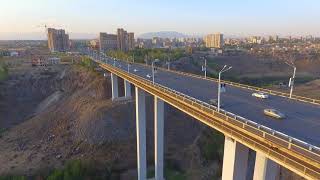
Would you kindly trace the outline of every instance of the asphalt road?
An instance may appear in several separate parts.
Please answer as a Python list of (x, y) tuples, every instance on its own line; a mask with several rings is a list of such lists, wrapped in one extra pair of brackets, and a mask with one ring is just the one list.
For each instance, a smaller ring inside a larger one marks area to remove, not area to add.
[[(320, 148), (320, 106), (297, 101), (282, 97), (270, 95), (268, 99), (259, 99), (251, 96), (254, 91), (236, 87), (228, 86), (226, 88), (226, 92), (221, 94), (221, 102), (225, 110), (248, 119), (257, 123), (301, 140), (316, 146)], [(155, 75), (155, 82), (180, 92), (205, 102), (209, 103), (209, 99), (217, 99), (217, 91), (218, 87), (216, 82), (182, 75), (171, 72), (163, 71), (158, 69), (157, 73)], [(137, 64), (131, 64), (130, 67), (129, 72), (140, 76), (146, 79), (153, 80), (145, 75), (149, 74), (152, 76), (151, 67), (147, 67)], [(263, 110), (267, 108), (273, 108), (278, 110), (285, 114), (286, 118), (281, 120), (272, 118), (264, 115)], [(120, 68), (126, 71), (128, 70), (126, 62), (120, 61), (116, 61), (116, 67)], [(112, 65), (114, 64), (114, 60), (108, 60), (107, 62)], [(135, 68), (137, 71), (133, 72)]]

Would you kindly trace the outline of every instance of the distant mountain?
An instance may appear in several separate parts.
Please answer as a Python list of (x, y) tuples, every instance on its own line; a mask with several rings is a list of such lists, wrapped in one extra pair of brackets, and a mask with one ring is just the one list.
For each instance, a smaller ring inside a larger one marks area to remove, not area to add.
[(152, 32), (144, 33), (138, 36), (138, 38), (147, 39), (152, 39), (153, 37), (168, 38), (184, 38), (189, 37), (189, 36), (182, 33), (177, 32), (173, 31), (161, 31), (159, 32)]

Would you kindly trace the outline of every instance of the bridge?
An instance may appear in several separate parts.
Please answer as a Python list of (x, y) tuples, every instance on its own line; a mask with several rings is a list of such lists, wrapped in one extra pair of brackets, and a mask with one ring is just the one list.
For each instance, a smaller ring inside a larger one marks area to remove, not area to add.
[[(85, 53), (102, 68), (111, 73), (112, 95), (113, 100), (119, 98), (118, 89), (118, 78), (124, 79), (125, 97), (132, 98), (131, 89), (133, 85), (135, 89), (136, 119), (137, 147), (137, 158), (138, 180), (145, 180), (147, 175), (146, 154), (146, 122), (145, 97), (147, 92), (154, 97), (155, 145), (155, 180), (163, 180), (163, 158), (164, 114), (164, 102), (176, 108), (224, 134), (225, 138), (222, 176), (223, 180), (237, 179), (242, 180), (246, 179), (249, 149), (255, 150), (256, 154), (253, 179), (257, 180), (264, 179), (275, 179), (281, 165), (307, 179), (320, 179), (320, 100), (307, 98), (293, 95), (290, 99), (288, 94), (226, 81), (222, 81), (227, 84), (227, 92), (222, 94), (221, 99), (224, 106), (219, 110), (209, 103), (210, 99), (217, 98), (218, 80), (186, 73), (158, 68), (153, 79), (152, 74), (152, 68), (147, 65), (128, 62), (114, 59), (101, 54), (91, 51)], [(278, 120), (265, 116), (262, 110), (266, 108), (272, 108), (279, 109), (287, 115), (286, 119)], [(251, 94), (257, 91), (267, 92), (271, 96), (268, 100), (263, 100), (252, 97)]]

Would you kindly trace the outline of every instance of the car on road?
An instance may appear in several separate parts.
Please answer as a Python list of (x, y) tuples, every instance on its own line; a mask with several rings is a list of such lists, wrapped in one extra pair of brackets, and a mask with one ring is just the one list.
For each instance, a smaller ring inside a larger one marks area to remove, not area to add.
[(263, 92), (255, 92), (251, 94), (253, 95), (251, 96), (263, 99), (265, 99), (269, 98), (269, 95)]
[(264, 111), (263, 111), (265, 115), (275, 118), (280, 119), (284, 119), (286, 117), (285, 114), (284, 114), (279, 111), (275, 109), (264, 109)]
[(151, 75), (149, 74), (146, 75), (147, 78), (151, 78)]
[(137, 72), (139, 70), (135, 69), (134, 68), (134, 72)]
[[(216, 99), (210, 99), (209, 102), (209, 104), (217, 107), (218, 105), (218, 100)], [(223, 104), (220, 104), (220, 107), (223, 107)]]

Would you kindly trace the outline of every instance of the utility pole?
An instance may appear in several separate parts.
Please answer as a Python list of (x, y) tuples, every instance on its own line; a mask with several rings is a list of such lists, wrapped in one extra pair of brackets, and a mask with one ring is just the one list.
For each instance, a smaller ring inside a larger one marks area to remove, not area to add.
[(205, 80), (207, 77), (207, 59), (205, 57), (201, 57), (203, 58), (205, 62), (204, 61), (204, 66), (202, 66), (202, 71), (204, 71)]
[(159, 59), (155, 59), (152, 63), (152, 73), (153, 85), (155, 82), (155, 77), (154, 64), (155, 63), (159, 61)]
[(290, 98), (292, 98), (293, 88), (294, 88), (294, 84), (296, 73), (296, 67), (292, 62), (291, 64), (287, 62), (286, 63), (286, 64), (293, 68), (293, 74), (291, 78), (289, 80), (290, 94)]
[(232, 67), (233, 66), (227, 67), (227, 65), (225, 65), (219, 73), (218, 86), (218, 105), (217, 109), (218, 107), (218, 112), (220, 112), (220, 107), (221, 101), (220, 103), (221, 99), (220, 101), (221, 97), (220, 99), (221, 89), (221, 75), (222, 73), (227, 71), (231, 69)]

